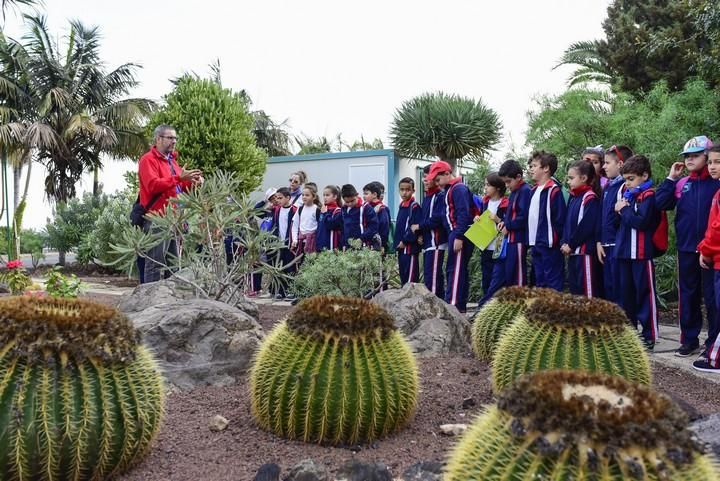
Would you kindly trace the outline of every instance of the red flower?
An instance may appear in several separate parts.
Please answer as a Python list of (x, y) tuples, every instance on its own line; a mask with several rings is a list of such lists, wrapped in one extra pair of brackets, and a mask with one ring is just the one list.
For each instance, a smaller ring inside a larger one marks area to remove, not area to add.
[(6, 267), (9, 269), (15, 269), (23, 266), (22, 260), (12, 260), (14, 261), (9, 261), (6, 263)]

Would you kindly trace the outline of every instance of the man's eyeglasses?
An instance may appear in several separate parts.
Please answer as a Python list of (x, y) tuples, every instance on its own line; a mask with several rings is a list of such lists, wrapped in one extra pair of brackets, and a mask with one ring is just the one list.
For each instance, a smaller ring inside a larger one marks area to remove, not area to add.
[(169, 140), (177, 141), (178, 137), (176, 136), (159, 136), (162, 138)]

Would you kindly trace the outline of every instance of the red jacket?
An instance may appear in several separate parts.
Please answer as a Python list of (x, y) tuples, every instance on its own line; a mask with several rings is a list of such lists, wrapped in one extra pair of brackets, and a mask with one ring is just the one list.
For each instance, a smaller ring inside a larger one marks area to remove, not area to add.
[(712, 200), (707, 226), (703, 240), (699, 244), (697, 248), (699, 253), (704, 256), (712, 259), (714, 269), (720, 270), (720, 189), (715, 194)]
[[(177, 152), (171, 154), (171, 161), (176, 175), (172, 174), (168, 161), (154, 146), (140, 158), (139, 165), (140, 203), (145, 206), (148, 213), (152, 211), (164, 212), (169, 199), (177, 195), (177, 186), (182, 191), (186, 191), (193, 183), (188, 181), (182, 183), (179, 179), (179, 175), (182, 171), (176, 160)], [(146, 205), (158, 194), (161, 196), (150, 206)]]

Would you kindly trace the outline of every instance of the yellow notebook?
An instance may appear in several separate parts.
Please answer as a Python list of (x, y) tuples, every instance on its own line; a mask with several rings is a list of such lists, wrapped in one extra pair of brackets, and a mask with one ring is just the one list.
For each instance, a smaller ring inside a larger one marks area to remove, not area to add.
[(495, 238), (499, 234), (497, 230), (495, 222), (489, 218), (490, 211), (486, 210), (477, 221), (474, 222), (465, 233), (465, 237), (480, 249), (484, 250)]

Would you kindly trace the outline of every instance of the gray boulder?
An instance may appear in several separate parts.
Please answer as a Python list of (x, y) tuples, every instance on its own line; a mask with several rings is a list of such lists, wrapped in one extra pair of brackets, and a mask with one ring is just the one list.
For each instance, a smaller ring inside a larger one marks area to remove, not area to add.
[(690, 424), (690, 429), (694, 431), (702, 442), (708, 445), (716, 457), (720, 458), (720, 413), (715, 413)]
[[(139, 312), (156, 305), (184, 300), (199, 299), (191, 285), (171, 277), (171, 278), (155, 282), (138, 285), (133, 291), (124, 295), (118, 306), (121, 311), (127, 314)], [(242, 295), (238, 295), (230, 302), (225, 295), (220, 301), (238, 308), (255, 319), (259, 320), (259, 313), (258, 306), (253, 301)], [(192, 272), (186, 269), (177, 274), (191, 280), (195, 279)]]
[(337, 472), (336, 481), (392, 481), (392, 475), (385, 464), (375, 463), (364, 463), (356, 461), (349, 461)]
[(289, 471), (288, 475), (284, 477), (284, 481), (330, 481), (331, 479), (325, 466), (317, 463), (311, 459), (306, 459), (297, 464)]
[(414, 465), (405, 470), (402, 477), (402, 481), (440, 481), (442, 474), (442, 464), (438, 462), (429, 462), (421, 462)]
[(215, 301), (194, 299), (156, 304), (137, 312), (125, 312), (142, 335), (143, 342), (150, 347), (159, 363), (168, 383), (180, 389), (190, 389), (200, 386), (233, 384), (244, 374), (251, 364), (253, 356), (264, 336), (262, 328), (253, 317), (234, 307)]
[(374, 297), (373, 301), (388, 311), (395, 319), (396, 326), (407, 338), (414, 352), (420, 356), (431, 356), (452, 353), (463, 353), (470, 350), (470, 323), (454, 306), (450, 306), (429, 291), (423, 284), (409, 283), (400, 289), (392, 289), (382, 292)]

